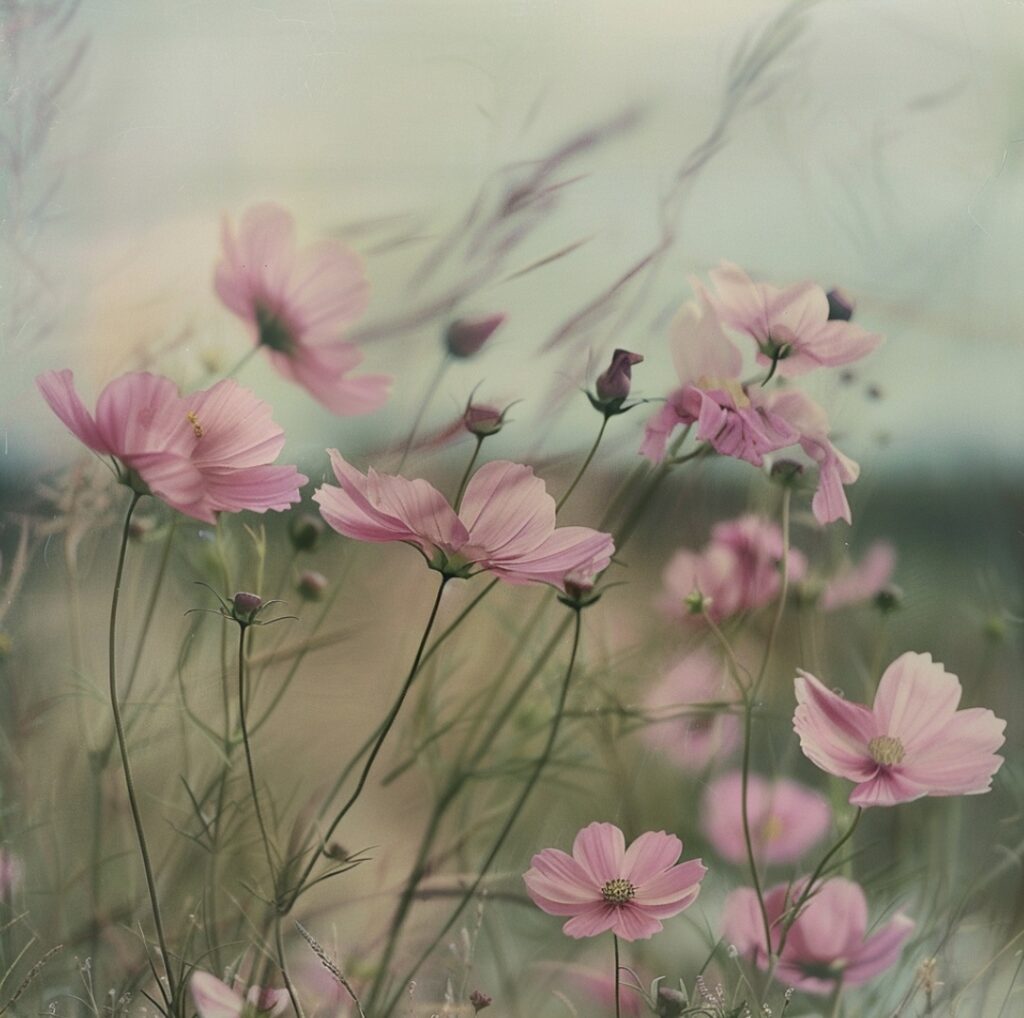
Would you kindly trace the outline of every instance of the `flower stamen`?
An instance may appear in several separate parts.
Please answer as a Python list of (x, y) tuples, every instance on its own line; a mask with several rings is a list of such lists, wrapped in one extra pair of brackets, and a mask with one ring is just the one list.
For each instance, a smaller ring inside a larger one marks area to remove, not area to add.
[(616, 878), (605, 883), (601, 890), (602, 896), (607, 903), (618, 905), (626, 904), (636, 896), (636, 889), (633, 884), (623, 878)]
[(188, 411), (186, 416), (191, 425), (196, 438), (202, 438), (204, 435), (204, 430), (198, 419), (197, 414), (193, 411)]
[(905, 748), (898, 737), (887, 735), (874, 737), (868, 744), (868, 750), (872, 758), (878, 765), (891, 766), (901, 763), (905, 757)]

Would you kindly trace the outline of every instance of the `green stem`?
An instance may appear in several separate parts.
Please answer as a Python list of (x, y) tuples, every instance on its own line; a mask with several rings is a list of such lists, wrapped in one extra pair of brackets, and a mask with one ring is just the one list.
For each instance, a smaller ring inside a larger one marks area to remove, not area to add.
[(566, 492), (562, 496), (557, 503), (555, 511), (560, 511), (571, 496), (584, 475), (595, 455), (602, 440), (610, 418), (608, 415), (603, 415), (602, 422), (593, 445)]
[(241, 357), (229, 371), (225, 373), (222, 380), (230, 379), (237, 375), (247, 363), (256, 356), (261, 348), (261, 344), (256, 344), (245, 354)]
[[(466, 906), (473, 898), (507, 840), (552, 754), (564, 713), (569, 688), (578, 652), (581, 630), (581, 611), (574, 607), (574, 627), (569, 661), (564, 676), (557, 705), (545, 745), (526, 784), (472, 883), (463, 893), (458, 903), (443, 926), (399, 984), (399, 992), (383, 1011), (384, 1018), (391, 1014), (404, 990), (456, 922)], [(373, 1014), (372, 1000), (368, 1006)], [(386, 975), (382, 968), (381, 979)], [(393, 950), (393, 945), (389, 945), (389, 950)]]
[(451, 358), (446, 354), (442, 358), (437, 369), (428, 384), (410, 429), (399, 463), (395, 469), (395, 473), (399, 473), (403, 468), (414, 443), (417, 432), (434, 393), (440, 384), (450, 365)]
[(267, 829), (258, 793), (254, 762), (247, 723), (245, 669), (246, 650), (245, 644), (248, 627), (239, 623), (238, 660), (238, 694), (240, 727), (246, 762), (251, 796), (264, 850), (271, 883), (272, 893), (276, 893), (276, 870)]
[(789, 580), (791, 488), (786, 487), (783, 494), (782, 511), (782, 527), (783, 545), (781, 567), (781, 581), (777, 604), (761, 664), (751, 692), (755, 695), (766, 673), (774, 647), (788, 596)]
[(123, 527), (111, 603), (108, 645), (109, 690), (114, 723), (133, 823), (135, 828), (141, 856), (159, 945), (168, 985), (167, 991), (158, 981), (160, 990), (169, 1005), (176, 997), (176, 986), (157, 896), (156, 885), (133, 778), (119, 702), (116, 673), (116, 630), (117, 614), (132, 515), (141, 496), (137, 492), (133, 492)]
[(367, 782), (372, 768), (396, 720), (420, 667), (424, 651), (439, 610), (443, 593), (449, 578), (442, 575), (428, 620), (417, 649), (413, 662), (397, 698), (385, 719), (370, 751), (354, 790), (348, 799), (335, 815), (286, 902), (280, 909), (281, 914), (286, 914), (291, 910), (337, 827), (359, 799)]
[(820, 876), (829, 862), (850, 839), (853, 835), (863, 814), (863, 808), (858, 806), (851, 825), (820, 861), (788, 915), (781, 925), (781, 932), (779, 944), (776, 954), (781, 955), (786, 943), (789, 932), (803, 906), (810, 897)]
[(614, 975), (615, 991), (615, 1012), (616, 1018), (621, 1018), (621, 1002), (620, 998), (621, 988), (620, 953), (618, 937), (613, 932), (614, 958), (614, 963), (615, 971)]
[(472, 455), (461, 479), (453, 505), (457, 513), (458, 512), (464, 493), (484, 441), (484, 436), (480, 435), (476, 437), (476, 444)]

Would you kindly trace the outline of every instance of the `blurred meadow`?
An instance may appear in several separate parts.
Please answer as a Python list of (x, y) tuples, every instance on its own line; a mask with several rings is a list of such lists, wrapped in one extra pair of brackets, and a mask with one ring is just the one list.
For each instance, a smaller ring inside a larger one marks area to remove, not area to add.
[[(522, 877), (542, 848), (565, 849), (592, 820), (675, 835), (708, 868), (698, 899), (654, 938), (616, 945), (653, 1001), (622, 985), (622, 1014), (1010, 1017), (1024, 1012), (1024, 641), (1024, 289), (1024, 4), (1004, 2), (498, 0), (217, 0), (0, 0), (2, 238), (0, 288), (0, 1014), (252, 1016), (274, 1008), (168, 993), (107, 698), (109, 604), (129, 494), (50, 412), (33, 379), (69, 367), (86, 407), (120, 373), (158, 371), (188, 393), (223, 380), (254, 346), (213, 286), (224, 226), (266, 201), (293, 214), (299, 246), (335, 241), (358, 253), (370, 285), (369, 308), (345, 332), (365, 355), (360, 370), (394, 376), (390, 400), (374, 413), (338, 417), (258, 355), (232, 376), (268, 403), (287, 438), (280, 459), (310, 480), (288, 512), (224, 513), (211, 524), (144, 497), (130, 527), (115, 649), (127, 739), (177, 983), (202, 970), (230, 985), (291, 988), (280, 1004), (313, 1016), (474, 1015), (525, 1017), (615, 1015), (612, 945), (606, 936), (574, 941), (529, 896)], [(762, 865), (766, 885), (806, 876), (850, 825), (849, 782), (808, 760), (793, 729), (794, 678), (802, 668), (851, 701), (870, 704), (883, 669), (906, 651), (928, 653), (961, 681), (964, 707), (989, 709), (1008, 723), (991, 792), (866, 809), (833, 872), (864, 887), (872, 929), (902, 911), (916, 923), (896, 964), (863, 985), (806, 993), (738, 950), (721, 925), (728, 895), (751, 881), (747, 857), (728, 860), (708, 830), (712, 783), (742, 765), (738, 743), (688, 758), (687, 746), (718, 724), (752, 719), (749, 770), (813, 787), (831, 809), (827, 833), (797, 861)], [(887, 340), (862, 360), (796, 380), (828, 413), (834, 439), (861, 467), (848, 492), (853, 520), (821, 523), (810, 507), (818, 466), (805, 454), (795, 488), (760, 468), (701, 446), (690, 461), (658, 467), (638, 455), (648, 421), (679, 383), (668, 340), (677, 310), (723, 259), (781, 287), (807, 279), (852, 296), (857, 324)], [(611, 532), (617, 550), (592, 606), (566, 605), (552, 587), (458, 578), (443, 586), (409, 545), (353, 540), (323, 525), (312, 491), (335, 482), (325, 448), (365, 470), (425, 479), (451, 500), (479, 443), (480, 459), (527, 463), (559, 500), (558, 523)], [(770, 522), (807, 561), (767, 597), (713, 626), (685, 616), (686, 590), (666, 590), (666, 567), (679, 549), (702, 550), (719, 524), (748, 514)], [(895, 549), (894, 566), (870, 590), (828, 611), (821, 592), (880, 542)], [(636, 352), (628, 413), (606, 417), (588, 400), (617, 347)], [(336, 831), (329, 830), (414, 659), (415, 682), (361, 794)], [(270, 845), (260, 832), (236, 716), (240, 640), (249, 684), (249, 733)], [(239, 591), (254, 591), (286, 620), (248, 630), (215, 613)], [(472, 357), (445, 354), (451, 324), (501, 313), (503, 322)], [(719, 684), (697, 692), (660, 685), (695, 653), (716, 655)], [(462, 425), (468, 403), (509, 409), (499, 432), (479, 442)], [(734, 650), (741, 671), (765, 671), (746, 707), (724, 676)], [(319, 868), (285, 911), (289, 882), (309, 859)], [(441, 605), (424, 660), (416, 654), (436, 593)], [(649, 989), (657, 976), (686, 993), (686, 1005)]]

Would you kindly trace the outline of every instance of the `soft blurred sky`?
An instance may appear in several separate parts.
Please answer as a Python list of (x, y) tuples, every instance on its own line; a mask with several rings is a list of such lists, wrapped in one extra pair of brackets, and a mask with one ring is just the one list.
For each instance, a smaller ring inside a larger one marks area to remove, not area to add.
[[(537, 158), (578, 130), (634, 106), (644, 113), (637, 129), (572, 167), (587, 174), (514, 260), (513, 269), (585, 236), (590, 243), (547, 269), (477, 295), (464, 311), (507, 310), (511, 320), (492, 351), (447, 376), (435, 412), (448, 414), (478, 380), (488, 395), (528, 398), (516, 447), (530, 447), (529, 424), (559, 360), (537, 360), (534, 349), (555, 328), (658, 240), (658, 200), (684, 157), (715, 119), (727, 64), (743, 39), (782, 9), (760, 0), (699, 0), (695, 2), (354, 0), (85, 0), (77, 18), (46, 54), (84, 34), (90, 43), (79, 75), (63, 98), (43, 162), (65, 172), (48, 220), (30, 231), (32, 254), (49, 281), (42, 312), (58, 316), (52, 335), (26, 345), (23, 330), (3, 335), (0, 418), (9, 456), (24, 455), (41, 441), (65, 456), (73, 450), (33, 393), (31, 377), (44, 368), (73, 365), (91, 398), (139, 339), (157, 343), (189, 329), (188, 356), (168, 364), (188, 382), (191, 358), (212, 349), (231, 363), (246, 350), (246, 335), (211, 293), (220, 217), (265, 198), (291, 207), (306, 240), (369, 217), (407, 214), (410, 233), (435, 237), (463, 214), (483, 179), (510, 162)], [(1016, 462), (1024, 429), (1024, 243), (1024, 4), (1005, 0), (833, 2), (812, 7), (804, 32), (778, 65), (773, 93), (734, 124), (726, 145), (687, 191), (676, 242), (636, 320), (621, 334), (599, 326), (587, 338), (594, 351), (622, 344), (649, 355), (635, 382), (648, 395), (662, 395), (672, 384), (664, 342), (664, 315), (689, 293), (685, 276), (727, 257), (780, 284), (807, 277), (842, 285), (859, 298), (858, 319), (890, 338), (850, 387), (826, 397), (852, 452), (867, 456), (878, 433), (892, 433), (889, 462), (946, 463), (991, 455)], [(298, 448), (363, 444), (403, 433), (436, 354), (436, 335), (426, 331), (368, 348), (368, 365), (400, 374), (394, 407), (366, 421), (338, 422), (256, 364), (242, 378), (270, 399)], [(430, 247), (427, 240), (391, 254), (366, 254), (375, 294), (371, 318), (387, 318), (407, 307), (406, 272)], [(554, 438), (563, 444), (590, 441), (592, 413), (580, 401)], [(33, 69), (17, 68), (7, 76), (14, 96), (33, 86)], [(5, 254), (2, 269), (10, 285), (21, 266)], [(864, 398), (869, 382), (882, 386), (881, 403)]]

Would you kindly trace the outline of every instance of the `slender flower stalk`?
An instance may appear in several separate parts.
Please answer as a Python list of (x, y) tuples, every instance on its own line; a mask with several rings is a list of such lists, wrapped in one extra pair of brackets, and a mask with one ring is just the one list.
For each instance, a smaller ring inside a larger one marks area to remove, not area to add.
[(442, 575), (428, 620), (420, 641), (411, 667), (396, 699), (386, 717), (373, 744), (353, 791), (331, 821), (286, 901), (278, 905), (281, 915), (289, 913), (300, 895), (339, 824), (354, 806), (363, 792), (374, 764), (399, 714), (419, 670), (426, 646), (440, 607), (442, 596), (450, 577)]
[(115, 730), (132, 818), (139, 846), (158, 942), (168, 984), (166, 990), (158, 979), (158, 985), (168, 1006), (177, 998), (176, 983), (163, 925), (156, 888), (156, 883), (139, 807), (120, 708), (116, 672), (116, 628), (118, 608), (132, 516), (141, 496), (133, 491), (123, 526), (111, 602), (108, 645), (108, 662), (109, 690)]
[(601, 424), (594, 442), (571, 484), (559, 500), (556, 507), (560, 511), (571, 496), (582, 479), (598, 450), (611, 415), (603, 415)]
[(618, 936), (613, 933), (614, 957), (614, 965), (615, 971), (614, 975), (615, 1009), (616, 1018), (621, 1018), (621, 979), (620, 952)]
[[(573, 606), (573, 634), (569, 659), (544, 748), (537, 760), (527, 782), (506, 819), (499, 834), (469, 887), (464, 891), (455, 907), (444, 924), (398, 984), (399, 989), (381, 1012), (383, 1018), (387, 1018), (392, 1014), (405, 988), (457, 921), (465, 907), (474, 897), (518, 820), (552, 754), (564, 714), (569, 689), (578, 653), (581, 631), (581, 608)], [(391, 938), (368, 1006), (370, 1013), (374, 1013), (374, 1005), (387, 976), (387, 964), (394, 950), (395, 941)]]

